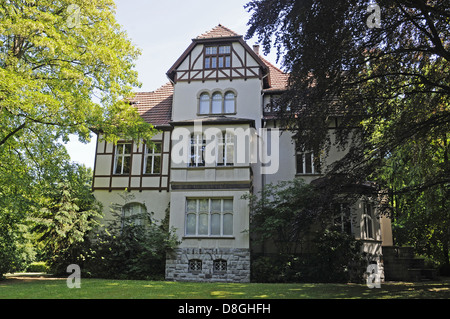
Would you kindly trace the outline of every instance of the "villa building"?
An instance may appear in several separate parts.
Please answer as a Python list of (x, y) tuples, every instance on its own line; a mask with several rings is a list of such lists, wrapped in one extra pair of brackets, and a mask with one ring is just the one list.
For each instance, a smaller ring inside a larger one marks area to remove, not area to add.
[[(286, 89), (288, 76), (261, 56), (257, 46), (250, 48), (242, 36), (219, 24), (211, 30), (193, 39), (191, 44), (167, 72), (168, 82), (153, 92), (137, 93), (131, 101), (143, 118), (160, 130), (150, 143), (123, 139), (115, 145), (98, 138), (93, 185), (94, 196), (105, 205), (105, 219), (109, 219), (108, 205), (121, 202), (121, 195), (125, 189), (133, 195), (133, 200), (124, 204), (124, 214), (132, 215), (144, 211), (153, 212), (155, 220), (163, 220), (166, 211), (170, 211), (170, 225), (174, 227), (181, 243), (174, 254), (166, 258), (166, 280), (250, 282), (250, 262), (249, 205), (242, 195), (259, 192), (265, 184), (302, 178), (308, 183), (321, 176), (311, 152), (297, 153), (290, 133), (278, 131), (271, 107), (271, 101)], [(377, 199), (363, 198), (351, 208), (353, 219), (348, 230), (364, 242), (365, 251), (381, 256), (381, 245), (393, 245), (389, 220), (376, 216)], [(326, 170), (327, 165), (340, 158), (346, 152), (332, 149), (326, 158), (321, 159), (321, 169)]]

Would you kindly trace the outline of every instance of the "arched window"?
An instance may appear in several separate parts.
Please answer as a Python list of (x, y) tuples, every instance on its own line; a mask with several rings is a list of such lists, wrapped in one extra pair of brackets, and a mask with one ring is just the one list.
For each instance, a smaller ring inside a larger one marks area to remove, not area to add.
[(200, 95), (199, 114), (209, 114), (210, 112), (210, 97), (208, 93), (203, 93)]
[(212, 97), (212, 104), (211, 113), (214, 114), (219, 114), (223, 113), (222, 110), (222, 97), (221, 93), (214, 93)]
[(235, 105), (236, 97), (234, 93), (229, 91), (225, 94), (224, 105), (224, 113), (235, 113)]
[(122, 225), (131, 225), (133, 224), (138, 226), (140, 225), (144, 225), (147, 212), (147, 211), (146, 207), (142, 204), (138, 203), (131, 203), (124, 205), (122, 208)]
[(236, 95), (233, 91), (227, 90), (224, 95), (221, 91), (215, 91), (212, 96), (208, 93), (204, 92), (200, 94), (199, 99), (198, 114), (202, 115), (223, 114), (236, 114)]

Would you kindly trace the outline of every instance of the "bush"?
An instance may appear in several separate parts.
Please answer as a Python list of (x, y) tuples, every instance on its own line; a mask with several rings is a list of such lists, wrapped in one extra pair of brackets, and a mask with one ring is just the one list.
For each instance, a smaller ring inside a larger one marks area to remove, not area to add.
[(41, 261), (37, 262), (33, 262), (28, 265), (26, 269), (26, 272), (45, 272), (45, 273), (49, 271), (49, 268), (45, 262)]
[(317, 261), (316, 269), (318, 272), (317, 276), (319, 281), (328, 282), (349, 282), (350, 280), (357, 281), (361, 280), (366, 267), (360, 267), (360, 265), (364, 265), (363, 258), (361, 251), (361, 242), (357, 240), (351, 235), (337, 231), (327, 229), (323, 233), (319, 235), (316, 241), (317, 251), (318, 252), (316, 257)]
[(326, 230), (318, 235), (314, 243), (316, 253), (296, 255), (275, 255), (254, 257), (252, 264), (252, 280), (256, 282), (325, 282), (329, 283), (346, 282), (360, 282), (366, 269), (360, 249), (361, 243), (349, 235), (336, 231)]
[(281, 278), (281, 268), (282, 266), (277, 258), (266, 256), (260, 256), (252, 258), (251, 269), (251, 278), (252, 282), (273, 283), (280, 282)]
[(166, 210), (166, 218), (159, 222), (152, 219), (152, 214), (146, 213), (132, 217), (141, 221), (139, 225), (122, 216), (119, 209), (112, 213), (116, 218), (108, 226), (99, 230), (79, 256), (76, 263), (80, 265), (83, 273), (87, 276), (99, 278), (118, 279), (142, 279), (155, 280), (164, 279), (166, 254), (174, 250), (178, 244), (177, 238), (172, 229), (169, 229), (168, 223), (169, 209)]

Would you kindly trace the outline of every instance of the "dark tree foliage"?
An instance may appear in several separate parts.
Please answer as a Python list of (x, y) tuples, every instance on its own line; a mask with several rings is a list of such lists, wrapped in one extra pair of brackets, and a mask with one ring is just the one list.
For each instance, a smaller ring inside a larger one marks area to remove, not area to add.
[[(299, 148), (327, 152), (333, 144), (348, 150), (347, 155), (332, 166), (324, 179), (324, 185), (354, 185), (370, 179), (389, 192), (390, 203), (393, 208), (394, 226), (399, 244), (412, 244), (418, 247), (418, 241), (428, 241), (425, 251), (439, 250), (440, 260), (449, 265), (450, 222), (449, 209), (450, 187), (450, 164), (449, 160), (450, 124), (450, 2), (442, 0), (379, 0), (375, 2), (380, 9), (380, 27), (369, 28), (374, 16), (367, 1), (281, 0), (252, 0), (246, 6), (251, 15), (247, 37), (257, 36), (266, 53), (275, 46), (286, 72), (290, 73), (289, 89), (278, 101), (279, 119), (284, 126), (292, 131)], [(329, 134), (330, 121), (339, 125), (334, 134)], [(406, 239), (405, 234), (421, 234)]]
[[(299, 146), (306, 149), (317, 150), (329, 149), (331, 143), (327, 129), (330, 118), (338, 116), (341, 121), (338, 133), (338, 146), (351, 148), (348, 156), (336, 166), (334, 172), (353, 172), (355, 179), (366, 178), (379, 165), (381, 160), (406, 143), (430, 137), (446, 141), (448, 137), (450, 116), (449, 107), (450, 79), (449, 65), (450, 57), (450, 3), (446, 1), (411, 0), (407, 1), (377, 1), (381, 11), (381, 28), (369, 28), (366, 22), (370, 14), (367, 1), (281, 0), (256, 0), (248, 3), (246, 7), (252, 13), (247, 38), (257, 35), (266, 53), (275, 44), (285, 69), (290, 75), (289, 90), (280, 101), (280, 116), (286, 126), (293, 130)], [(449, 182), (448, 161), (443, 169), (416, 186), (422, 188)], [(348, 137), (351, 131), (354, 138), (353, 142)]]

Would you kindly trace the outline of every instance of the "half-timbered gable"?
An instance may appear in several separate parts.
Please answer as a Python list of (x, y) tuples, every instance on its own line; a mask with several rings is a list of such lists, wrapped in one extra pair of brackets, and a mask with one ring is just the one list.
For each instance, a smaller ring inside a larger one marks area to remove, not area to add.
[(227, 80), (246, 79), (256, 78), (261, 80), (268, 72), (268, 67), (250, 47), (246, 43), (241, 36), (221, 25), (218, 26), (192, 40), (191, 44), (169, 70), (167, 74), (172, 81), (177, 82), (184, 81), (189, 82), (193, 81), (222, 80)]

